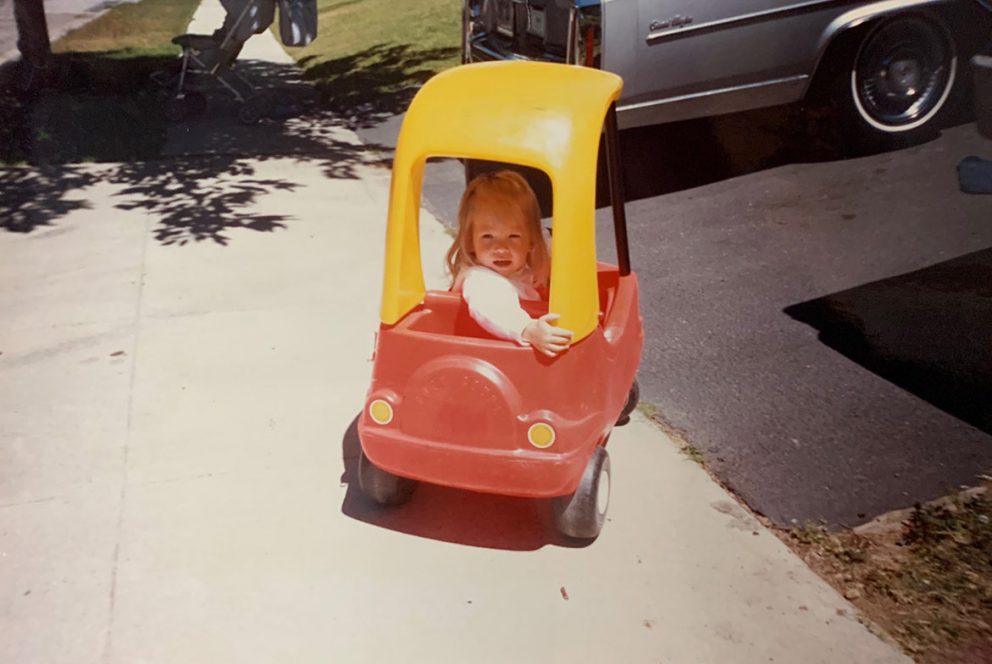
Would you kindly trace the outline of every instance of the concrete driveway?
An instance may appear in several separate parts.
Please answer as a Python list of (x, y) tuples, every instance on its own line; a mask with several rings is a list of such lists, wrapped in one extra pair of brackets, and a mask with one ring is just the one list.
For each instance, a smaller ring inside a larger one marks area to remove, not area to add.
[[(992, 468), (992, 313), (988, 287), (992, 266), (992, 197), (963, 194), (958, 187), (956, 164), (969, 153), (992, 158), (992, 142), (978, 135), (973, 124), (964, 124), (921, 146), (858, 158), (791, 163), (633, 202), (628, 207), (634, 266), (641, 278), (647, 343), (641, 367), (642, 398), (655, 404), (668, 425), (703, 453), (711, 470), (755, 509), (781, 524), (823, 519), (832, 524), (856, 525), (884, 512), (913, 505), (979, 482), (978, 476)], [(603, 256), (611, 255), (610, 234), (603, 214)], [(685, 156), (676, 156), (641, 174), (660, 173)], [(748, 129), (739, 127), (745, 147)]]

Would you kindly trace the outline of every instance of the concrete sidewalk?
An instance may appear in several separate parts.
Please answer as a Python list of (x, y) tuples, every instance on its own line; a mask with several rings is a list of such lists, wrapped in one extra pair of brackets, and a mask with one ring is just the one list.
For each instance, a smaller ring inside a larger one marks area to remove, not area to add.
[[(356, 135), (334, 126), (325, 129), (338, 145), (352, 145), (335, 169), (309, 157), (228, 158), (221, 167), (197, 171), (195, 159), (182, 157), (158, 164), (81, 166), (59, 171), (12, 170), (30, 188), (44, 178), (75, 178), (25, 233), (0, 233), (0, 580), (0, 662), (176, 662), (472, 662), (877, 663), (910, 661), (859, 624), (855, 611), (657, 430), (638, 415), (612, 436), (613, 491), (609, 522), (598, 540), (585, 548), (566, 547), (553, 532), (549, 504), (422, 486), (409, 505), (388, 512), (373, 508), (357, 492), (355, 418), (363, 406), (376, 324), (389, 173), (364, 155)], [(450, 239), (426, 210), (422, 217), (422, 245), (429, 284), (442, 286), (441, 259)], [(272, 38), (267, 32), (248, 43), (256, 48)]]

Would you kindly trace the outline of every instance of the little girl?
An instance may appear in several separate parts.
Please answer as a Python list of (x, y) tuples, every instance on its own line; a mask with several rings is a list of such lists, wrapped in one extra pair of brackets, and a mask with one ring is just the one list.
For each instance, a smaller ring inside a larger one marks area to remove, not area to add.
[(570, 346), (572, 335), (571, 331), (551, 325), (560, 316), (552, 312), (533, 320), (521, 306), (520, 299), (539, 300), (538, 287), (547, 287), (550, 264), (549, 252), (540, 221), (540, 210), (534, 191), (518, 173), (504, 170), (480, 175), (469, 183), (460, 201), (457, 236), (447, 254), (447, 267), (453, 279), (453, 290), (460, 291), (474, 320), (494, 336), (532, 346), (549, 357), (555, 357)]

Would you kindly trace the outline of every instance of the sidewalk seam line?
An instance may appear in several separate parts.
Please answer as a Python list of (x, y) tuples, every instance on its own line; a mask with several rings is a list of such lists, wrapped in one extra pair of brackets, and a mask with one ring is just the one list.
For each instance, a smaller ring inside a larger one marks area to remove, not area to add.
[(125, 438), (122, 454), (122, 465), (119, 509), (116, 527), (116, 539), (113, 553), (109, 597), (108, 616), (101, 660), (105, 662), (110, 662), (115, 611), (119, 558), (127, 493), (129, 453), (131, 439), (135, 378), (138, 359), (137, 354), (141, 330), (144, 299), (144, 291), (147, 273), (147, 264), (148, 248), (151, 232), (151, 214), (147, 211), (144, 215), (144, 239), (142, 247), (138, 288), (134, 316), (134, 335), (131, 351), (131, 368), (129, 380), (129, 392), (127, 402), (126, 429)]

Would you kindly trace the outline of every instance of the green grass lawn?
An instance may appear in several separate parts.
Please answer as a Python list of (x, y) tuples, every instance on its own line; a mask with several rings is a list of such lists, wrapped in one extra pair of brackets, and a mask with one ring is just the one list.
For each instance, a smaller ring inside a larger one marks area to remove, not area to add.
[(315, 83), (325, 104), (358, 124), (370, 124), (383, 117), (404, 110), (413, 91), (435, 73), (459, 63), (461, 0), (318, 0), (319, 21), (318, 36), (308, 47), (287, 49), (305, 71), (305, 76)]
[(180, 52), (179, 48), (171, 43), (172, 37), (184, 32), (200, 2), (196, 0), (143, 0), (137, 3), (118, 5), (95, 20), (69, 33), (53, 44), (52, 48), (54, 53), (104, 53), (118, 58), (175, 55)]
[(437, 70), (457, 63), (458, 56), (461, 2), (457, 0), (318, 0), (319, 26), (317, 39), (309, 46), (289, 51), (299, 60), (305, 60), (309, 67), (326, 61), (358, 54), (375, 46), (401, 46), (419, 52), (435, 52), (442, 49), (446, 54), (438, 63)]

